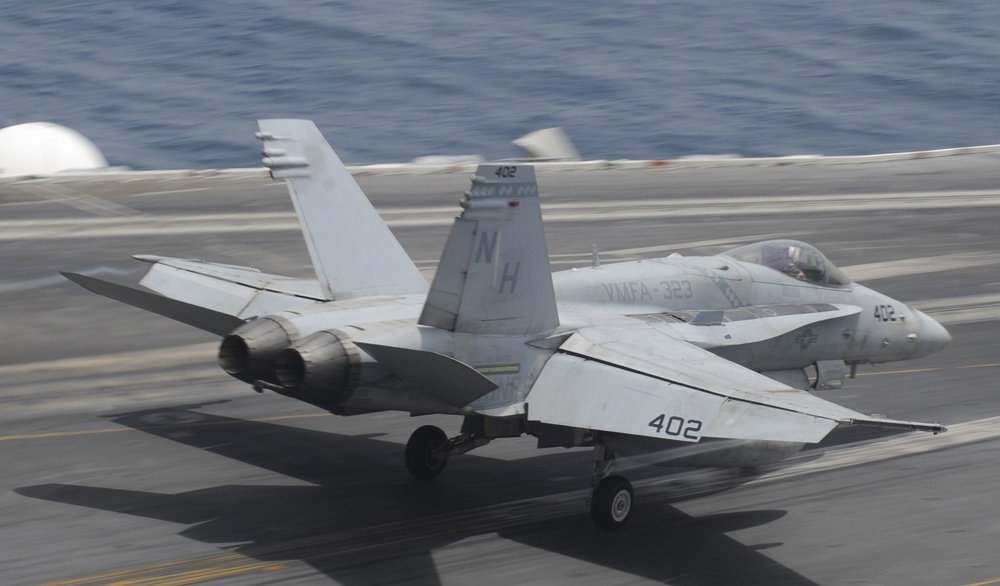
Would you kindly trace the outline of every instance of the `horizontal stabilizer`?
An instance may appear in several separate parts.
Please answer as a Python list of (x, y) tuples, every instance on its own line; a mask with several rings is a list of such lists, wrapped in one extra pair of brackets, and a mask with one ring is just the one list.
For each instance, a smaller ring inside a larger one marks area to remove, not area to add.
[(71, 272), (62, 272), (63, 276), (72, 281), (95, 293), (174, 320), (220, 336), (225, 336), (244, 323), (240, 318), (230, 315), (172, 299), (150, 292)]
[(424, 393), (454, 407), (462, 408), (499, 387), (497, 384), (471, 367), (455, 359), (435, 352), (396, 347), (356, 341), (355, 344), (383, 366)]

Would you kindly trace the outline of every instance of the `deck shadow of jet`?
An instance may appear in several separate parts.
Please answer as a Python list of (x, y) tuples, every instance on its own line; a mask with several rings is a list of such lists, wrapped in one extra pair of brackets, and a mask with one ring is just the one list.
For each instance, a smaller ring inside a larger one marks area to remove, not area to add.
[[(766, 510), (691, 517), (669, 504), (685, 498), (678, 492), (669, 501), (645, 506), (624, 531), (607, 535), (591, 525), (584, 506), (586, 478), (578, 474), (591, 454), (576, 452), (534, 456), (507, 462), (468, 454), (450, 464), (449, 473), (431, 484), (410, 480), (401, 466), (401, 446), (366, 436), (352, 436), (206, 414), (187, 408), (126, 413), (113, 419), (116, 423), (312, 484), (291, 486), (224, 485), (174, 494), (58, 484), (22, 487), (15, 490), (23, 496), (187, 525), (179, 534), (194, 540), (223, 547), (262, 562), (305, 563), (338, 582), (349, 585), (401, 581), (438, 585), (438, 558), (462, 549), (466, 540), (494, 539), (525, 551), (540, 550), (644, 578), (681, 584), (755, 583), (805, 585), (814, 583), (763, 555), (756, 546), (748, 547), (727, 536), (728, 532), (769, 523), (786, 515), (784, 511)], [(572, 566), (550, 567), (542, 557), (539, 579), (574, 571)], [(495, 568), (483, 566), (480, 573), (488, 577)], [(741, 483), (735, 476), (730, 488)]]

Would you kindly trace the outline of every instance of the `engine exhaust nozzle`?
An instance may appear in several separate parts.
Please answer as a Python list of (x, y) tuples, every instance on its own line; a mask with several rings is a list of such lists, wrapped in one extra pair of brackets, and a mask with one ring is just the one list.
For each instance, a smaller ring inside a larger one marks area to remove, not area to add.
[(289, 332), (278, 320), (272, 317), (265, 317), (243, 325), (224, 337), (220, 345), (218, 356), (218, 363), (225, 372), (242, 381), (252, 383), (258, 379), (273, 383), (277, 382), (274, 374), (275, 360), (279, 353), (289, 347), (291, 343)]
[(356, 352), (351, 344), (349, 349), (336, 331), (321, 331), (311, 335), (295, 346), (282, 351), (278, 354), (275, 363), (275, 373), (278, 384), (290, 389), (306, 393), (319, 399), (332, 400), (348, 389), (353, 365), (357, 363)]

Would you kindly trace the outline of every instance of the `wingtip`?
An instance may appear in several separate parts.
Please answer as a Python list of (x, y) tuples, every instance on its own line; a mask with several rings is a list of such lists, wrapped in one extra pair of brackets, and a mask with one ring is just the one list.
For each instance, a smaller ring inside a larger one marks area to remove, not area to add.
[(880, 414), (873, 414), (872, 416), (864, 418), (853, 418), (841, 421), (841, 423), (879, 428), (918, 431), (928, 432), (934, 435), (948, 431), (948, 428), (938, 423), (927, 423), (911, 421), (891, 420)]

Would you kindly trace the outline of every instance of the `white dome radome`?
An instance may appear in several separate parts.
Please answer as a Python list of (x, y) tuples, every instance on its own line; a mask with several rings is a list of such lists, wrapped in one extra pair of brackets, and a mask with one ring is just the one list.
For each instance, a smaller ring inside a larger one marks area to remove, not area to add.
[(33, 122), (7, 127), (0, 130), (0, 175), (15, 176), (33, 176), (52, 175), (64, 172), (101, 169), (109, 167), (106, 158), (93, 143), (81, 134), (69, 128), (49, 122)]

